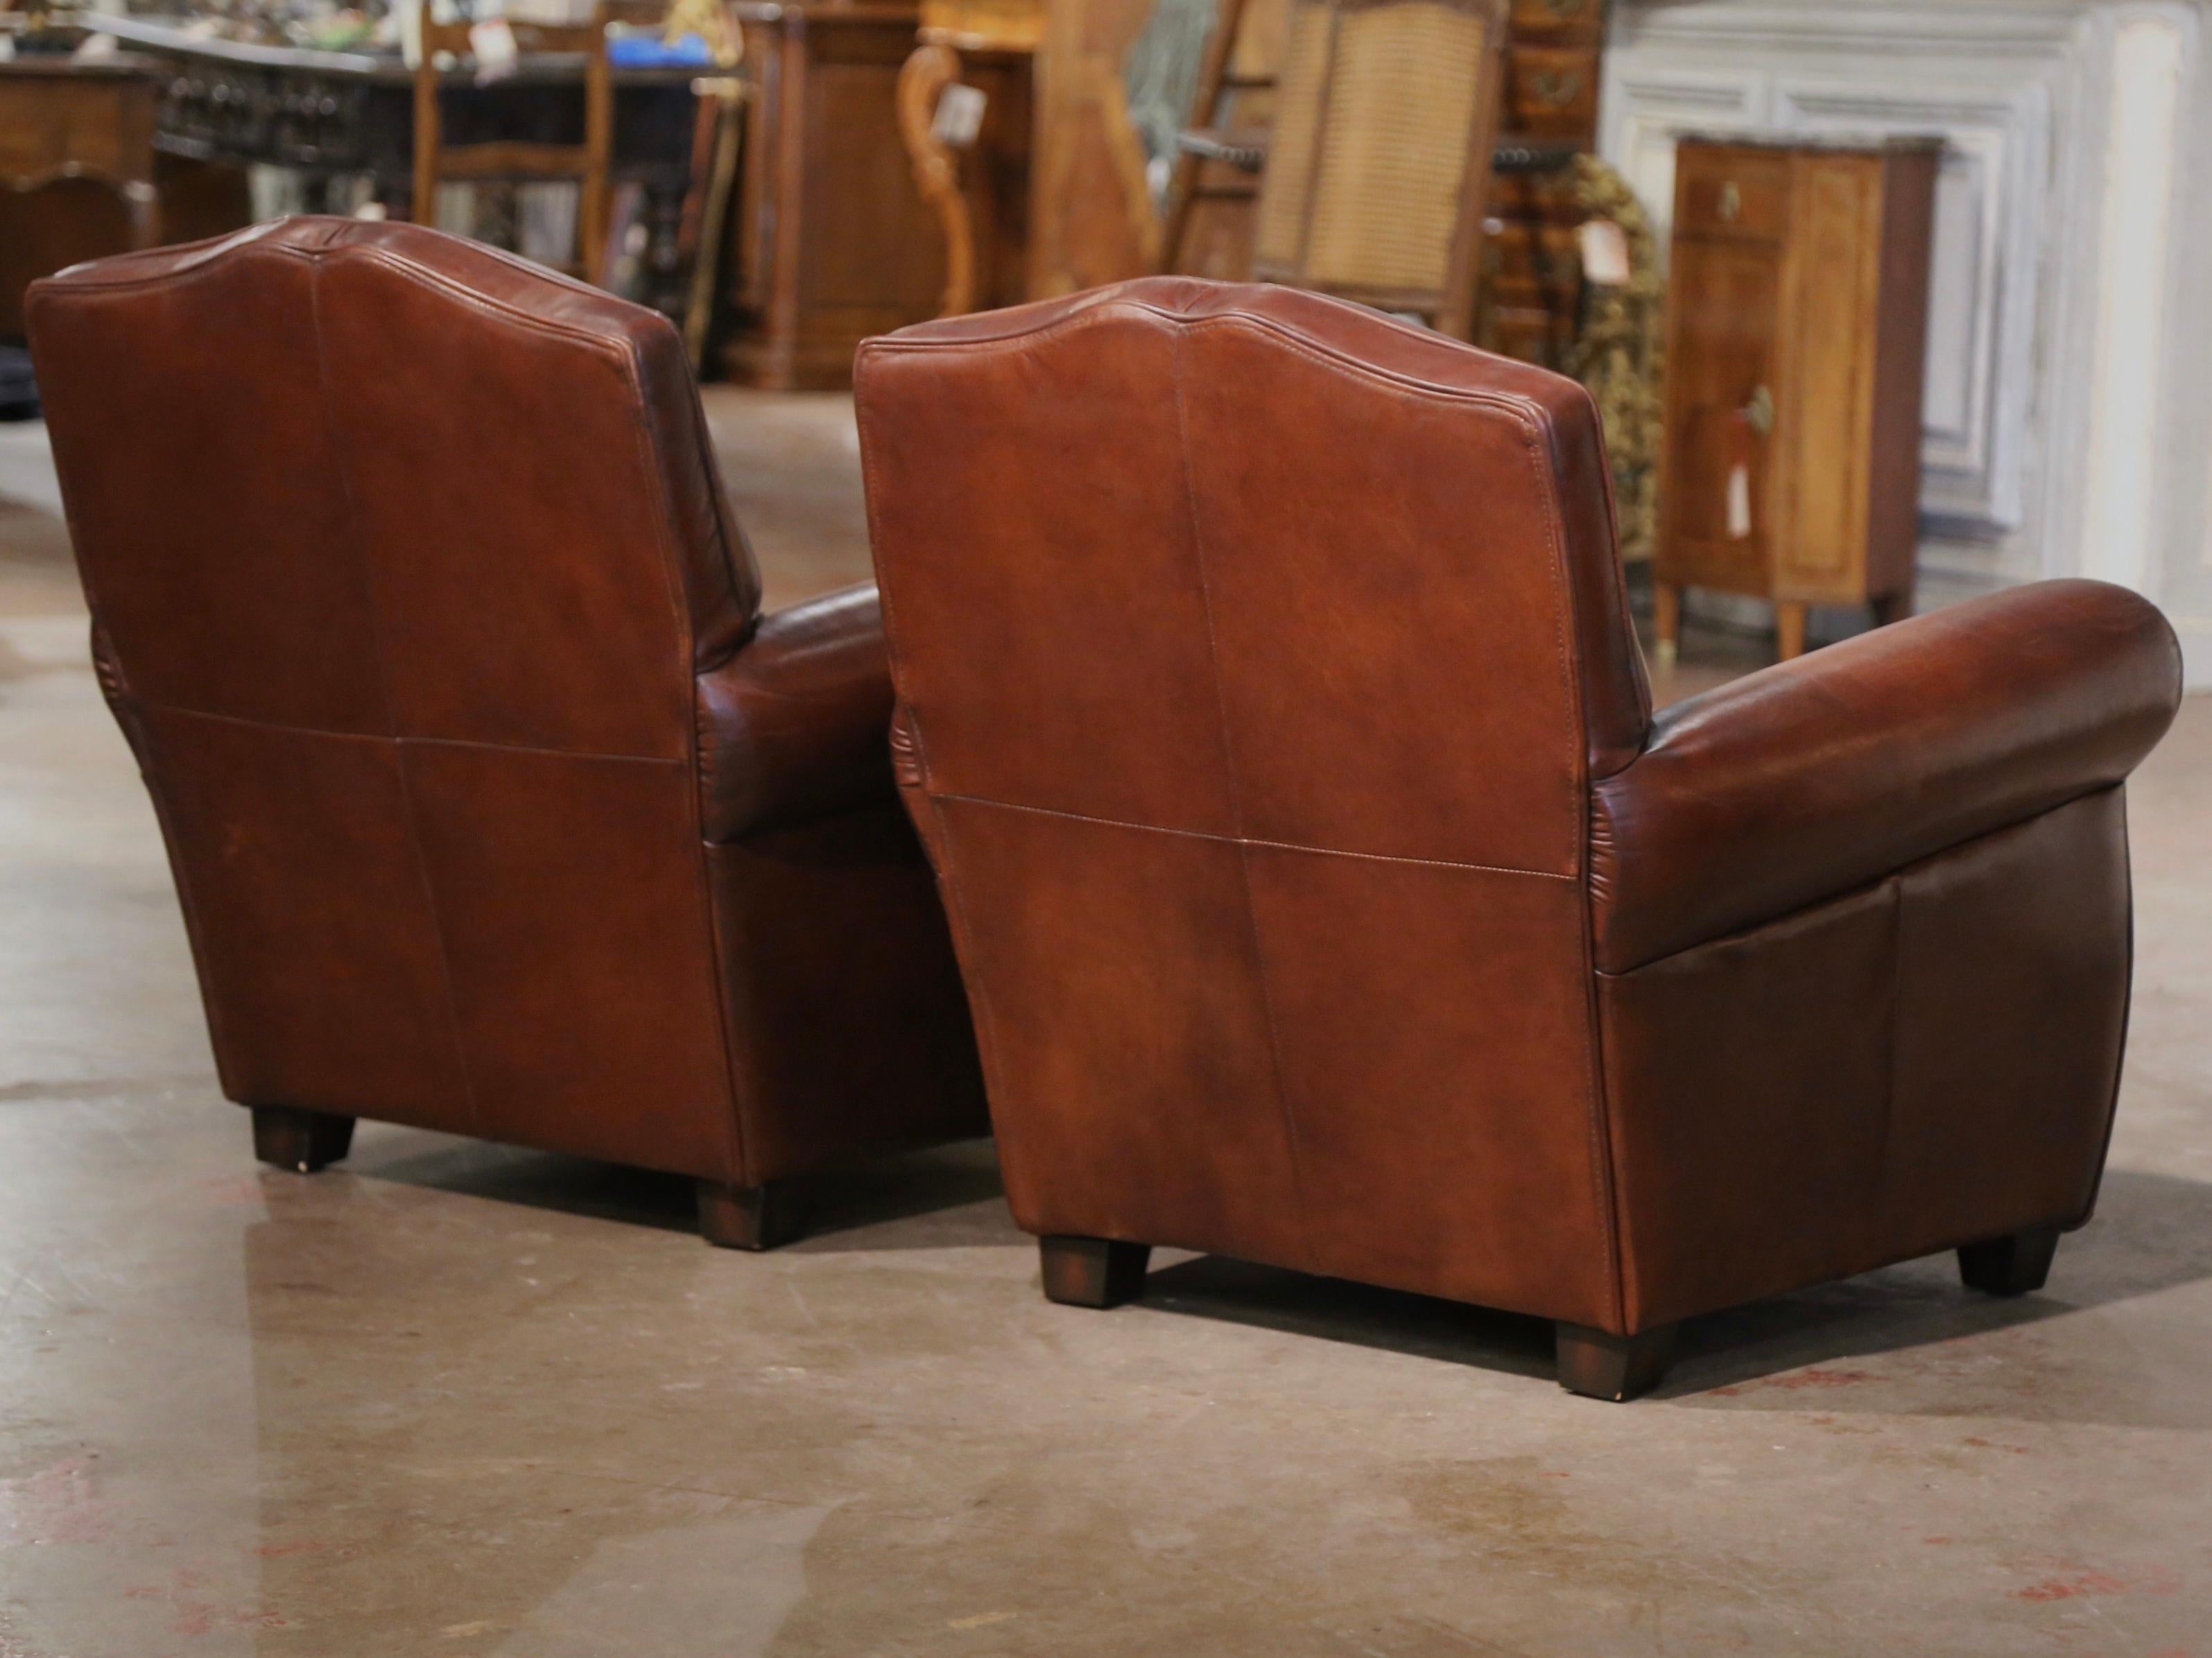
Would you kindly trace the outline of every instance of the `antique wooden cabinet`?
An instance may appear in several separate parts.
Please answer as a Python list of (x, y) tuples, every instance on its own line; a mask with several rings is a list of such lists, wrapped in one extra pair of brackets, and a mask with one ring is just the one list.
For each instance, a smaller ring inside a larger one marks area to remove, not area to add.
[(1872, 604), (1881, 622), (1910, 611), (1915, 574), (1923, 381), (1934, 187), (1941, 141), (1930, 138), (1847, 144), (1804, 142), (1781, 143), (1732, 138), (1686, 139), (1679, 149), (1668, 322), (1666, 454), (1654, 579), (1660, 653), (1670, 656), (1678, 638), (1681, 589), (1698, 586), (1766, 598), (1775, 604), (1781, 656), (1803, 651), (1808, 605)]
[(899, 136), (894, 94), (901, 68), (913, 51), (920, 12), (915, 0), (740, 0), (734, 9), (744, 34), (744, 59), (752, 81), (738, 206), (732, 226), (734, 331), (721, 359), (729, 378), (769, 390), (848, 386), (853, 354), (860, 340), (936, 314), (945, 275), (943, 239), (915, 182)]

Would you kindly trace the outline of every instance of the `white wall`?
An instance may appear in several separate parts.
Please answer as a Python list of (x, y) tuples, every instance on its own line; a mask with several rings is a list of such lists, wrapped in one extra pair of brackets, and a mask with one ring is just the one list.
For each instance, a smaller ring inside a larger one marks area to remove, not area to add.
[(2212, 68), (2207, 62), (2212, 0), (1615, 0), (1601, 142), (1663, 227), (1671, 216), (1674, 138), (1683, 131), (1742, 130), (1942, 133), (1949, 141), (1939, 186), (1926, 407), (1922, 566), (1930, 598), (2047, 575), (2081, 574), (2127, 583), (2160, 602), (2183, 635), (2193, 685), (2212, 685)]

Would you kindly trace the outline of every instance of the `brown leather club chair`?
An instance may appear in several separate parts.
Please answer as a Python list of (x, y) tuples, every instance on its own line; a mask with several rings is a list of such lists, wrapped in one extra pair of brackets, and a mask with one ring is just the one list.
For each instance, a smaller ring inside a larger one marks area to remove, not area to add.
[(2178, 647), (2156, 609), (2116, 586), (2051, 581), (1958, 605), (1754, 675), (1655, 717), (1626, 606), (1597, 415), (1575, 383), (1309, 294), (1167, 277), (902, 331), (861, 350), (860, 422), (895, 684), (900, 777), (953, 916), (1015, 1218), (1042, 1239), (1046, 1294), (1096, 1307), (1138, 1293), (1149, 1245), (1179, 1245), (1556, 1320), (1561, 1381), (1574, 1391), (1620, 1398), (1656, 1381), (1681, 1318), (1955, 1246), (1969, 1284), (2006, 1294), (2040, 1284), (2057, 1234), (2088, 1217), (2111, 1123), (2130, 985), (2130, 896), (2122, 782), (2167, 727), (2179, 692)]
[(793, 1224), (786, 1180), (874, 1149), (985, 1131), (968, 1016), (930, 874), (896, 798), (885, 737), (891, 703), (874, 592), (860, 587), (763, 617), (757, 568), (723, 497), (680, 337), (663, 318), (476, 245), (413, 226), (303, 217), (210, 242), (101, 260), (33, 287), (30, 335), (107, 696), (139, 759), (167, 840), (225, 1093), (252, 1108), (260, 1157), (307, 1170), (344, 1155), (356, 1116), (414, 1124), (672, 1171), (700, 1181), (702, 1228), (713, 1242), (763, 1248)]

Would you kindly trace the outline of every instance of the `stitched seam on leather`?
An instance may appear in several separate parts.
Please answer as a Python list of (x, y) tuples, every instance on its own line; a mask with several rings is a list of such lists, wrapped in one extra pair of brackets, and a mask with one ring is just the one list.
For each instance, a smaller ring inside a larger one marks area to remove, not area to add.
[(1617, 1212), (1617, 1184), (1612, 1158), (1611, 1130), (1604, 1091), (1602, 1028), (1593, 975), (1595, 959), (1589, 877), (1590, 791), (1588, 782), (1588, 722), (1576, 659), (1571, 653), (1566, 618), (1575, 613), (1577, 595), (1567, 552), (1544, 422), (1522, 421), (1523, 446), (1545, 522), (1556, 600), (1552, 622), (1569, 727), (1566, 814), (1576, 853), (1575, 879), (1579, 889), (1577, 945), (1581, 973), (1589, 987), (1584, 999), (1585, 1018), (1578, 1063), (1585, 1095), (1593, 1197), (1615, 1318), (1626, 1327), (1621, 1220)]
[(152, 751), (158, 741), (149, 725), (142, 720), (137, 722), (148, 752), (141, 769), (170, 859), (197, 976), (204, 987), (203, 1000), (210, 1028), (210, 1045), (216, 1059), (219, 1082), (229, 1097), (237, 1067), (229, 1060), (228, 1038), (209, 963), (210, 957), (203, 942), (204, 935), (179, 837), (172, 829), (172, 815), (163, 791), (155, 786)]
[[(161, 710), (132, 694), (125, 667), (106, 629), (93, 560), (81, 549), (75, 560), (91, 616), (95, 671), (104, 660), (116, 688), (110, 711), (134, 752), (167, 851), (198, 980), (201, 982), (219, 1082), (228, 1096), (236, 1067), (227, 1062), (227, 1038), (204, 944), (199, 915), (179, 838), (172, 832), (172, 814), (151, 754), (156, 740), (144, 715)], [(73, 526), (81, 520), (71, 507), (70, 472), (57, 465), (57, 479), (73, 547), (81, 543)], [(141, 754), (123, 713), (127, 707), (147, 751)]]
[[(346, 446), (340, 441), (337, 417), (331, 396), (325, 343), (320, 313), (320, 265), (311, 258), (307, 266), (311, 318), (315, 343), (319, 401), (332, 453), (367, 610), (364, 628), (376, 663), (389, 735), (381, 741), (389, 742), (410, 841), (437, 951), (451, 1035), (463, 1088), (464, 1102), (473, 1133), (480, 1139), (483, 1127), (482, 1110), (458, 1004), (454, 965), (442, 911), (430, 872), (392, 691), (391, 666), (381, 635), (373, 564), (363, 540)], [(266, 722), (238, 721), (258, 726)]]
[(1102, 826), (1229, 845), (1366, 861), (1521, 877), (1571, 883), (1577, 878), (1568, 874), (1517, 867), (1368, 853), (1251, 837), (1242, 837), (1142, 823), (1022, 804), (954, 792), (933, 793), (933, 799), (1056, 817)]
[[(1182, 331), (1243, 326), (1271, 334), (1287, 349), (1384, 387), (1437, 401), (1481, 403), (1531, 416), (1539, 407), (1529, 398), (1495, 389), (1448, 386), (1385, 369), (1345, 353), (1276, 319), (1249, 312), (1218, 313), (1195, 317), (1133, 299), (1121, 299), (1079, 310), (1023, 332), (959, 339), (905, 339), (891, 335), (867, 342), (864, 352), (872, 355), (965, 351), (992, 355), (1025, 350), (1061, 334), (1105, 323), (1119, 310), (1158, 318)], [(1427, 344), (1439, 343), (1441, 337), (1395, 324), (1384, 316), (1363, 317), (1361, 323), (1382, 323)], [(1468, 348), (1477, 357), (1492, 360), (1489, 355)]]
[(680, 579), (665, 469), (642, 383), (637, 349), (626, 340), (618, 352), (620, 369), (629, 392), (629, 413), (642, 477), (647, 482), (660, 563), (678, 644), (676, 665), (685, 752), (678, 762), (687, 767), (690, 786), (684, 790), (694, 843), (698, 914), (708, 958), (715, 969), (714, 1018), (723, 1049), (725, 1080), (730, 1093), (724, 1149), (727, 1177), (738, 1181), (750, 1179), (751, 1169), (745, 1130), (745, 1093), (740, 1083), (728, 1007), (729, 966), (722, 952), (702, 794), (705, 781), (702, 765), (696, 640), (685, 586)]
[[(732, 610), (738, 608), (739, 586), (729, 527), (724, 518), (722, 493), (711, 476), (704, 479), (708, 499), (708, 511), (714, 527), (714, 537), (721, 554), (721, 565)], [(739, 629), (737, 641), (714, 663), (702, 666), (694, 663), (692, 671), (696, 678), (716, 672), (734, 660), (758, 630), (763, 618), (759, 591), (755, 592), (747, 616)], [(695, 383), (690, 401), (695, 432), (695, 463), (704, 471), (718, 466), (713, 450), (711, 435)], [(760, 583), (756, 568), (756, 588)]]
[[(973, 934), (961, 888), (952, 871), (954, 854), (952, 840), (941, 799), (923, 791), (937, 827), (940, 886), (954, 935), (957, 963), (978, 961), (973, 944)], [(983, 1075), (987, 1114), (992, 1101), (1007, 1096), (996, 1081), (998, 1043), (996, 1015), (981, 974), (970, 976), (963, 969), (961, 976), (979, 1023), (978, 1059)], [(994, 1136), (1000, 1135), (995, 1114), (991, 1114)], [(1007, 1160), (1006, 1146), (1000, 1148), (1001, 1163)]]
[[(894, 686), (894, 723), (902, 717), (912, 750), (915, 787), (937, 824), (937, 855), (930, 859), (952, 936), (959, 975), (975, 1022), (979, 1067), (982, 1072), (987, 1113), (993, 1101), (1006, 1097), (995, 1078), (999, 1068), (996, 1015), (981, 972), (969, 972), (968, 963), (978, 963), (962, 884), (955, 872), (952, 841), (940, 799), (929, 788), (929, 765), (919, 716), (902, 692), (904, 672), (890, 584), (878, 580), (877, 586), (882, 611), (886, 664)], [(880, 568), (885, 554), (874, 490), (866, 488), (867, 458), (873, 440), (868, 401), (859, 395), (859, 374), (856, 367), (855, 428), (863, 466), (863, 506), (868, 529), (872, 562)], [(1007, 1161), (1007, 1151), (1001, 1135), (1001, 1163)], [(994, 1135), (999, 1129), (994, 1111), (991, 1114)]]
[[(1377, 392), (1406, 402), (1468, 404), (1493, 410), (1528, 426), (1540, 418), (1541, 407), (1526, 397), (1487, 387), (1455, 387), (1413, 380), (1334, 352), (1257, 318), (1238, 313), (1181, 322), (1180, 326), (1193, 331), (1243, 326), (1270, 335), (1274, 347), (1344, 378), (1356, 380)], [(1035, 351), (1059, 333), (1103, 323), (1108, 313), (1089, 313), (1032, 333), (981, 343), (963, 343), (964, 349), (980, 355), (1009, 355)], [(886, 341), (876, 343), (882, 353), (943, 350), (946, 345), (921, 343), (902, 344)]]
[(2120, 816), (2119, 841), (2125, 908), (2119, 1038), (2106, 1110), (2106, 1128), (2087, 1199), (2081, 1211), (2063, 1224), (2068, 1231), (2086, 1224), (2094, 1214), (2108, 1163), (2111, 1143), (2117, 1121), (2118, 1097), (2124, 1076), (2128, 1036), (2133, 1012), (2133, 971), (2136, 952), (2136, 938), (2132, 848), (2129, 839), (2126, 798), (2124, 783), (2112, 786), (2118, 797), (2114, 805)]
[(1886, 884), (1893, 889), (1893, 922), (1887, 1028), (1889, 1051), (1884, 1081), (1883, 1114), (1877, 1144), (1872, 1208), (1877, 1219), (1888, 1212), (1888, 1187), (1893, 1166), (1892, 1146), (1896, 1126), (1901, 1058), (1901, 991), (1905, 949), (1908, 908), (1903, 871), (1890, 874)]
[(232, 714), (167, 703), (141, 701), (141, 705), (150, 711), (192, 719), (342, 741), (377, 742), (404, 741), (412, 745), (515, 753), (537, 756), (647, 765), (684, 766), (686, 762), (683, 756), (639, 755), (549, 748), (525, 744), (441, 737), (382, 735), (379, 733), (338, 731), (252, 716)]
[(1297, 1123), (1284, 1063), (1264, 947), (1260, 936), (1251, 881), (1239, 775), (1236, 762), (1195, 488), (1186, 398), (1183, 351), (1181, 334), (1171, 334), (1172, 379), (1191, 547), (1200, 592), (1231, 816), (1238, 832), (1235, 841), (1256, 979), (1268, 1035), (1269, 1048), (1302, 1244), (1309, 1266), (1316, 1260)]
[[(1597, 968), (1603, 976), (1620, 978), (1698, 950), (1755, 933), (1770, 926), (1873, 890), (1893, 876), (1983, 840), (2024, 826), (2086, 799), (2124, 786), (2125, 778), (2096, 783), (2057, 800), (1904, 859), (1895, 867), (1870, 875), (1842, 890), (1825, 891), (1781, 911), (1737, 924), (1726, 932), (1700, 938), (1620, 968)], [(1628, 860), (1624, 849), (1616, 849), (1616, 869), (1625, 869)]]
[[(314, 268), (325, 259), (349, 256), (363, 258), (436, 287), (470, 307), (527, 330), (584, 343), (607, 354), (627, 355), (627, 345), (611, 332), (621, 325), (611, 320), (605, 330), (565, 322), (524, 309), (392, 251), (348, 241), (313, 249), (259, 240), (227, 239), (187, 264), (145, 275), (102, 281), (72, 276), (64, 291), (97, 297), (168, 285), (182, 286), (221, 274), (228, 256), (244, 258), (262, 256), (296, 260)], [(572, 285), (549, 270), (525, 264), (519, 271), (566, 289)], [(592, 289), (580, 293), (606, 301), (609, 297)]]

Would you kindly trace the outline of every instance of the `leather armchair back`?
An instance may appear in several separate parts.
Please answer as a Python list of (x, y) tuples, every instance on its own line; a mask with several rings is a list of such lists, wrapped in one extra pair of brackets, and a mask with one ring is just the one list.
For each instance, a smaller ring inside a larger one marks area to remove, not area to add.
[(307, 218), (76, 270), (33, 289), (30, 329), (106, 686), (138, 752), (167, 831), (210, 1010), (219, 1067), (232, 1098), (401, 1120), (696, 1172), (732, 1166), (733, 1126), (701, 849), (694, 677), (742, 646), (758, 613), (758, 572), (720, 500), (696, 394), (676, 332), (653, 314), (483, 248), (407, 225)]
[(1650, 721), (1648, 689), (1626, 614), (1598, 417), (1578, 386), (1316, 295), (1165, 279), (908, 331), (862, 349), (857, 395), (907, 787), (953, 913), (1016, 1216), (1029, 1230), (1170, 1242), (1531, 1310), (1600, 1320), (1609, 1303), (1584, 882), (1589, 784), (1638, 754)]

